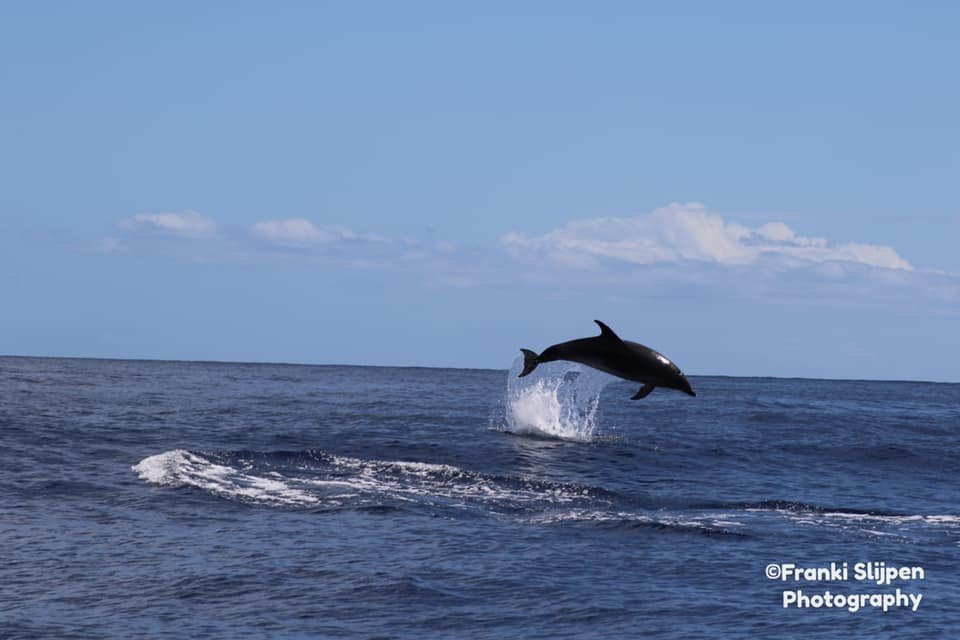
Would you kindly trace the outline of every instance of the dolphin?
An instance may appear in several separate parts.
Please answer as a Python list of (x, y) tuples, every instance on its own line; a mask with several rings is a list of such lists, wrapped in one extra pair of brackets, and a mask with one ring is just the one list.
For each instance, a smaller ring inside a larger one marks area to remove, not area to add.
[(562, 360), (577, 362), (624, 379), (643, 383), (643, 387), (630, 399), (636, 400), (644, 398), (658, 386), (682, 391), (691, 396), (696, 396), (684, 374), (673, 362), (658, 352), (638, 343), (623, 340), (603, 322), (594, 320), (602, 332), (599, 336), (568, 341), (550, 346), (540, 354), (528, 349), (521, 349), (524, 357), (524, 367), (518, 378), (530, 374), (540, 363)]

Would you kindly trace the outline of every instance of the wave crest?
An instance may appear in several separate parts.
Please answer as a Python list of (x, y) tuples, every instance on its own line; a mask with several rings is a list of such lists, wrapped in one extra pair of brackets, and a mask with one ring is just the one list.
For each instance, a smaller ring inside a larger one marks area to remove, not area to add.
[(366, 460), (315, 451), (293, 454), (260, 454), (247, 452), (197, 453), (178, 449), (147, 457), (131, 468), (141, 479), (151, 484), (192, 487), (225, 498), (279, 506), (290, 506), (367, 508), (371, 506), (396, 506), (401, 504), (510, 512), (604, 500), (602, 491), (579, 485), (554, 483), (531, 478), (482, 474), (451, 465), (409, 461)]

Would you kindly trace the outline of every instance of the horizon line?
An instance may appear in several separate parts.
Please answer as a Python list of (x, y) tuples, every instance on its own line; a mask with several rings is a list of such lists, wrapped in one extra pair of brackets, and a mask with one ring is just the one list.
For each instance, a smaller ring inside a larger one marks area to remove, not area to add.
[[(350, 367), (457, 370), (474, 371), (509, 372), (509, 368), (415, 365), (376, 364), (322, 363), (270, 361), (220, 360), (206, 360), (175, 358), (114, 357), (92, 356), (56, 356), (44, 355), (0, 354), (0, 359), (9, 358), (63, 360), (82, 360), (132, 362), (235, 365), (297, 366), (316, 367)], [(927, 384), (960, 384), (960, 381), (940, 380), (923, 380), (872, 378), (823, 378), (783, 375), (744, 375), (722, 374), (703, 374), (691, 373), (688, 377), (709, 378), (736, 378), (786, 380), (808, 380), (842, 382), (922, 383)]]

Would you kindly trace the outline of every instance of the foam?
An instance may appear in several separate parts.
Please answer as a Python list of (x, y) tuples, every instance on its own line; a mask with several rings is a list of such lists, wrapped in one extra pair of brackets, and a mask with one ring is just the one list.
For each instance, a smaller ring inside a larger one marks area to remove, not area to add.
[(571, 522), (597, 522), (640, 523), (680, 529), (694, 529), (713, 530), (731, 527), (743, 527), (744, 523), (729, 519), (726, 514), (678, 515), (673, 515), (666, 513), (652, 514), (627, 511), (576, 509), (573, 510), (544, 514), (532, 517), (528, 521), (541, 524), (553, 524)]
[(141, 479), (152, 484), (171, 486), (192, 486), (226, 498), (237, 498), (270, 504), (293, 505), (307, 505), (316, 503), (318, 499), (304, 491), (290, 486), (281, 475), (271, 474), (271, 479), (243, 472), (228, 466), (216, 464), (197, 454), (178, 449), (147, 457), (131, 468)]
[(346, 482), (353, 488), (366, 493), (384, 495), (403, 500), (415, 500), (419, 498), (441, 499), (455, 501), (462, 507), (470, 503), (482, 503), (492, 507), (514, 507), (539, 504), (562, 504), (589, 499), (589, 490), (582, 487), (547, 483), (523, 478), (503, 478), (471, 472), (451, 465), (401, 461), (364, 460), (339, 456), (327, 456), (338, 473), (349, 469), (354, 475), (349, 478), (340, 478), (339, 482)]
[(839, 510), (823, 511), (811, 504), (790, 508), (776, 504), (687, 512), (618, 510), (616, 497), (593, 487), (551, 482), (520, 476), (498, 476), (474, 472), (452, 465), (411, 461), (367, 460), (312, 451), (313, 460), (304, 464), (300, 455), (296, 466), (258, 469), (256, 453), (235, 464), (219, 463), (220, 455), (196, 453), (179, 449), (147, 457), (131, 468), (140, 479), (151, 484), (176, 487), (192, 487), (226, 499), (283, 507), (349, 508), (401, 504), (429, 508), (446, 507), (492, 515), (508, 515), (533, 524), (553, 524), (571, 522), (620, 522), (679, 528), (732, 531), (756, 523), (748, 514), (786, 518), (795, 525), (857, 529), (874, 536), (892, 535), (917, 528), (952, 528), (960, 525), (960, 515), (909, 515), (857, 513)]
[(593, 500), (590, 488), (549, 483), (532, 479), (491, 476), (472, 472), (451, 465), (404, 461), (366, 460), (320, 453), (314, 455), (320, 465), (300, 465), (298, 470), (308, 474), (304, 477), (292, 477), (273, 471), (258, 475), (247, 468), (241, 469), (213, 462), (200, 454), (178, 449), (147, 457), (131, 468), (141, 480), (157, 485), (194, 487), (222, 497), (276, 505), (297, 506), (340, 506), (348, 502), (357, 506), (380, 504), (386, 499), (409, 503), (432, 505), (442, 502), (448, 506), (499, 510), (546, 507)]
[(797, 524), (812, 526), (844, 527), (856, 527), (868, 533), (879, 535), (896, 535), (891, 533), (878, 531), (876, 527), (906, 528), (915, 526), (948, 527), (960, 525), (960, 515), (943, 514), (939, 515), (914, 514), (910, 515), (859, 513), (840, 511), (797, 510), (780, 508), (755, 508), (745, 509), (749, 512), (761, 512), (774, 513), (787, 518)]

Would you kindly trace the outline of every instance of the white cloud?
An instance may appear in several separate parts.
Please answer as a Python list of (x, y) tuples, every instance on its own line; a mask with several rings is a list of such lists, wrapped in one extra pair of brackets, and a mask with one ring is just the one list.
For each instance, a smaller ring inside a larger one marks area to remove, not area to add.
[[(612, 295), (625, 291), (662, 295), (707, 295), (712, 292), (754, 299), (862, 300), (872, 298), (888, 300), (909, 290), (955, 307), (960, 292), (955, 274), (936, 278), (928, 271), (915, 269), (891, 247), (854, 242), (834, 243), (825, 238), (799, 235), (782, 221), (750, 226), (734, 223), (696, 203), (673, 204), (644, 215), (574, 220), (539, 237), (512, 230), (503, 236), (499, 247), (464, 247), (441, 241), (431, 231), (423, 238), (390, 237), (356, 232), (346, 227), (318, 225), (305, 218), (266, 219), (243, 229), (219, 224), (195, 213), (137, 215), (120, 223), (123, 228), (197, 238), (206, 237), (210, 242), (189, 244), (208, 253), (203, 256), (256, 255), (266, 259), (286, 254), (294, 259), (351, 269), (418, 272), (429, 285), (510, 288), (531, 286), (550, 291), (603, 290)], [(126, 251), (125, 239), (103, 238), (99, 249), (107, 252)]]
[(912, 270), (912, 266), (889, 246), (854, 243), (832, 244), (824, 238), (798, 236), (783, 222), (772, 222), (753, 228), (726, 221), (720, 215), (708, 211), (700, 203), (674, 204), (644, 215), (621, 218), (610, 217), (576, 220), (543, 236), (531, 237), (519, 232), (509, 232), (502, 237), (501, 244), (514, 255), (546, 258), (559, 264), (576, 267), (591, 267), (607, 260), (643, 265), (690, 262), (709, 263), (724, 265), (750, 265), (762, 261), (778, 260), (782, 266), (798, 266), (837, 261), (891, 269)]
[(175, 213), (139, 214), (121, 221), (120, 226), (125, 229), (135, 231), (161, 232), (185, 237), (196, 238), (210, 237), (216, 234), (218, 227), (215, 221), (193, 212)]
[(257, 235), (272, 242), (282, 245), (303, 247), (336, 243), (341, 241), (357, 239), (358, 235), (349, 229), (341, 227), (320, 227), (305, 219), (299, 218), (262, 221), (253, 225), (253, 232)]

